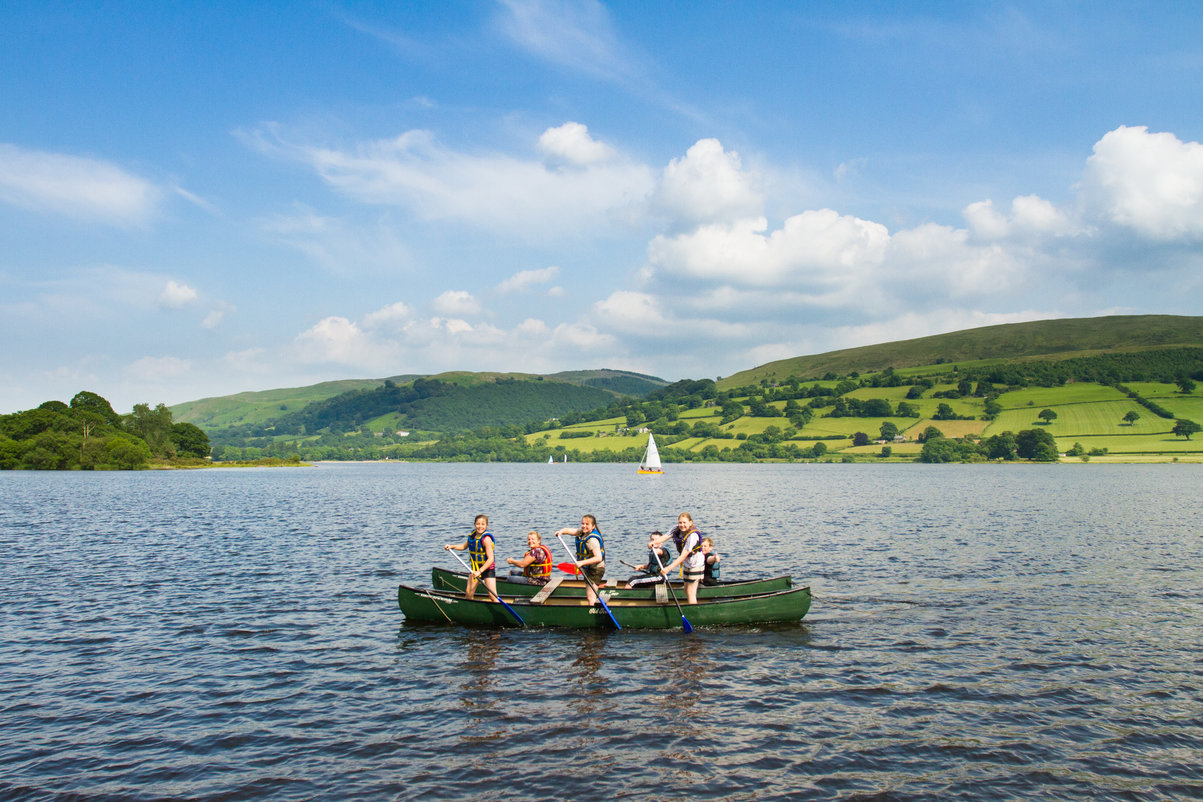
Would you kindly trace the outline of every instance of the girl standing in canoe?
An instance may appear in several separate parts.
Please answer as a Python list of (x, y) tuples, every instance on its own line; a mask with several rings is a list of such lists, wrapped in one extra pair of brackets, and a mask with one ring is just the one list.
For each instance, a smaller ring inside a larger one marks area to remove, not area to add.
[(468, 599), (472, 599), (479, 579), (481, 578), (495, 599), (497, 595), (494, 553), (495, 549), (495, 538), (488, 530), (488, 517), (482, 514), (475, 517), (474, 529), (468, 536), (466, 542), (459, 544), (445, 544), (444, 550), (469, 551), (471, 569), (466, 583), (465, 594)]
[(673, 528), (669, 534), (658, 539), (653, 537), (649, 544), (649, 548), (654, 548), (671, 539), (678, 550), (678, 555), (672, 562), (665, 566), (662, 572), (667, 580), (671, 571), (682, 565), (684, 587), (688, 604), (697, 604), (697, 588), (704, 575), (704, 557), (701, 543), (702, 537), (688, 512), (682, 512), (678, 518), (678, 525)]
[(556, 536), (571, 534), (575, 537), (575, 564), (590, 581), (586, 586), (586, 596), (589, 604), (598, 603), (594, 587), (602, 584), (605, 570), (604, 555), (604, 546), (595, 516), (587, 514), (582, 516), (580, 529), (565, 528), (557, 531)]

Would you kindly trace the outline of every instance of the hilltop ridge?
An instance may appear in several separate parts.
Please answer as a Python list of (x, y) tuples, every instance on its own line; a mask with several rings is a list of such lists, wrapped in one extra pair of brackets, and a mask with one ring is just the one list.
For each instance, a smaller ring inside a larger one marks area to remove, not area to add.
[(735, 387), (788, 376), (818, 377), (830, 372), (838, 374), (879, 371), (891, 367), (899, 369), (954, 362), (982, 362), (991, 360), (1060, 359), (1104, 352), (1166, 347), (1203, 345), (1203, 317), (1162, 315), (1119, 315), (1089, 318), (1058, 319), (995, 325), (772, 361), (722, 378), (718, 383), (719, 388)]

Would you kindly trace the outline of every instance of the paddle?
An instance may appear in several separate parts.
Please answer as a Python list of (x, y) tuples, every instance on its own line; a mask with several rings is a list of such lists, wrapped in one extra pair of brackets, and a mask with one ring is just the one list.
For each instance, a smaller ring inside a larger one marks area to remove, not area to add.
[[(581, 571), (580, 575), (592, 590), (598, 601), (609, 616), (616, 629), (621, 630), (621, 626), (604, 600), (597, 588), (585, 573)], [(557, 538), (569, 555), (575, 559), (575, 554), (565, 543), (562, 536), (557, 534)]]
[[(670, 582), (667, 576), (665, 576), (665, 582), (681, 616), (684, 633), (693, 633), (693, 627), (687, 619), (684, 614)], [(657, 564), (661, 569), (661, 573), (664, 573), (664, 566), (660, 559), (658, 550), (654, 549), (652, 553), (656, 560)]]
[[(481, 580), (480, 584), (484, 587), (490, 596), (504, 607), (518, 622), (520, 626), (525, 626), (525, 622), (513, 608), (505, 602), (495, 593)], [(472, 570), (469, 566), (455, 550), (447, 549), (461, 564), (464, 568), (470, 572)]]
[(577, 575), (581, 573), (579, 569), (572, 563), (561, 563), (556, 566), (562, 572), (573, 575)]

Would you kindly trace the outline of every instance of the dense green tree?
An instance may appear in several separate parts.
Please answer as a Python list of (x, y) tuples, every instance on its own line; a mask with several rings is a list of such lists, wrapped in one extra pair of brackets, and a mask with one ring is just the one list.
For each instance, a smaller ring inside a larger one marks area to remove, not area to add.
[(1184, 437), (1189, 440), (1191, 435), (1200, 431), (1203, 429), (1199, 424), (1191, 420), (1183, 419), (1176, 420), (1172, 431), (1174, 435)]
[(1141, 417), (1139, 413), (1133, 410), (1131, 410), (1123, 416), (1123, 421), (1127, 422), (1130, 425), (1134, 424), (1136, 420), (1137, 420)]
[(891, 442), (899, 433), (899, 429), (895, 423), (887, 420), (882, 423), (880, 427), (880, 438)]
[(1192, 393), (1196, 388), (1196, 384), (1189, 376), (1181, 376), (1175, 381), (1181, 393), (1186, 394)]
[(173, 423), (171, 410), (161, 403), (152, 409), (146, 402), (134, 405), (132, 413), (123, 419), (123, 426), (127, 431), (140, 437), (150, 449), (153, 455), (161, 457), (173, 457), (175, 452), (171, 437)]
[(983, 444), (988, 458), (1011, 461), (1018, 458), (1016, 439), (1014, 434), (1008, 430), (987, 439)]
[(960, 418), (950, 405), (942, 402), (938, 405), (936, 413), (932, 417), (933, 420), (956, 420)]
[(1059, 456), (1054, 437), (1045, 429), (1030, 429), (1021, 431), (1016, 434), (1016, 449), (1018, 457), (1035, 461), (1056, 461)]
[(929, 426), (918, 436), (918, 442), (924, 443), (932, 439), (943, 438), (944, 436), (943, 432), (934, 426)]
[(1047, 424), (1050, 423), (1058, 417), (1057, 413), (1053, 410), (1049, 408), (1045, 408), (1038, 413), (1038, 417)]
[(116, 427), (121, 425), (121, 416), (116, 413), (107, 400), (95, 393), (88, 391), (81, 391), (74, 396), (70, 403), (71, 408), (78, 411), (90, 411), (98, 414), (110, 425)]
[(857, 431), (853, 437), (853, 446), (866, 446), (870, 444), (870, 439), (867, 433)]
[(724, 402), (721, 408), (721, 423), (726, 424), (732, 422), (745, 414), (743, 404), (733, 400), (730, 401)]
[(183, 456), (205, 458), (210, 455), (211, 447), (208, 436), (198, 427), (193, 424), (185, 422), (172, 424), (171, 431), (171, 439), (177, 454)]

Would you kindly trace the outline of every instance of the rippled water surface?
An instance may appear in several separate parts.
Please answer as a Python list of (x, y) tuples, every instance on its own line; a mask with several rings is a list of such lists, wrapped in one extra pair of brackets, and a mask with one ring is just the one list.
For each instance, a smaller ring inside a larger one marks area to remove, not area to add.
[[(876, 466), (858, 465), (670, 466), (665, 477), (638, 477), (628, 465), (385, 465), (117, 474), (0, 472), (0, 564), (5, 594), (0, 628), (0, 798), (153, 799), (603, 798), (802, 799), (1175, 799), (1203, 797), (1203, 493), (1199, 466)], [(395, 603), (397, 583), (428, 585), (431, 564), (454, 567), (440, 545), (463, 537), (477, 511), (490, 514), (502, 556), (520, 556), (529, 527), (548, 532), (595, 513), (612, 556), (640, 562), (647, 531), (668, 526), (687, 509), (724, 556), (724, 578), (786, 572), (815, 590), (812, 611), (801, 625), (694, 632), (480, 631), (406, 624)]]

